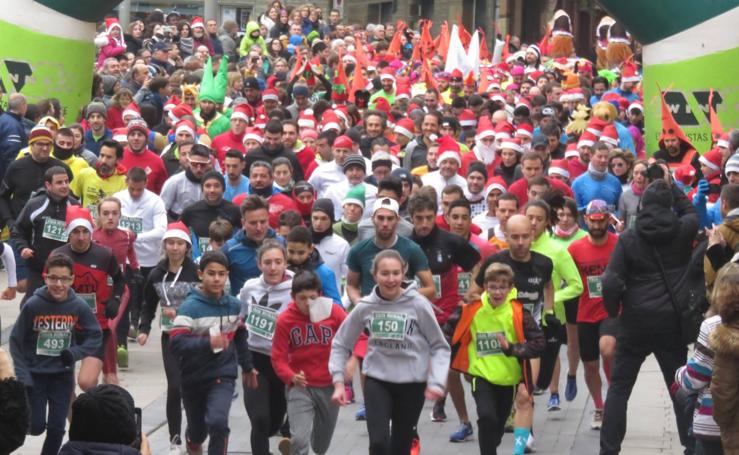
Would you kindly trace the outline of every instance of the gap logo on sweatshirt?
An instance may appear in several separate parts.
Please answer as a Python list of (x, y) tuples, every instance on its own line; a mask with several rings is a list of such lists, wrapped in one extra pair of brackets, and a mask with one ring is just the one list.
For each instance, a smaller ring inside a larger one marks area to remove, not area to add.
[(330, 345), (334, 335), (334, 331), (332, 327), (312, 324), (307, 324), (303, 327), (295, 327), (291, 329), (290, 334), (291, 343), (293, 347), (297, 347), (320, 344), (321, 345)]

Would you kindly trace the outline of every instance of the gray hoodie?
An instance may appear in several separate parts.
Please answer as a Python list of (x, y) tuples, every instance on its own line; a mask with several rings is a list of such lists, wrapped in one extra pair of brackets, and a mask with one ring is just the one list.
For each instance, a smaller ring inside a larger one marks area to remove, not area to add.
[(395, 383), (427, 382), (428, 386), (444, 390), (450, 361), (450, 349), (436, 320), (430, 302), (418, 292), (416, 282), (404, 282), (402, 294), (392, 302), (379, 297), (377, 285), (369, 295), (361, 299), (358, 305), (349, 314), (334, 338), (329, 363), (329, 370), (335, 382), (343, 382), (345, 367), (357, 339), (365, 329), (369, 334), (367, 353), (363, 363), (363, 372), (370, 377), (380, 380)]

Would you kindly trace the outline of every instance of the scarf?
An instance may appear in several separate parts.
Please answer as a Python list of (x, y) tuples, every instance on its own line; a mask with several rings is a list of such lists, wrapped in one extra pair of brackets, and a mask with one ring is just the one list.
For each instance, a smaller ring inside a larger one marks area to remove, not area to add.
[(264, 188), (260, 189), (255, 188), (250, 184), (249, 183), (247, 194), (252, 194), (260, 196), (266, 199), (268, 199), (273, 195), (274, 191), (272, 186), (268, 186)]
[(316, 232), (311, 226), (310, 230), (311, 234), (312, 242), (314, 245), (318, 245), (323, 239), (329, 236), (333, 235), (333, 230), (330, 226), (330, 228), (323, 232)]
[(588, 173), (596, 180), (603, 180), (609, 171), (605, 170), (607, 171), (599, 171), (595, 169), (591, 161), (588, 165)]
[(558, 238), (565, 240), (569, 239), (578, 231), (579, 227), (576, 223), (571, 228), (566, 230), (562, 229), (559, 225), (555, 225), (553, 234)]
[(641, 196), (644, 191), (644, 188), (639, 188), (633, 180), (630, 185), (631, 188), (634, 195), (639, 196)]

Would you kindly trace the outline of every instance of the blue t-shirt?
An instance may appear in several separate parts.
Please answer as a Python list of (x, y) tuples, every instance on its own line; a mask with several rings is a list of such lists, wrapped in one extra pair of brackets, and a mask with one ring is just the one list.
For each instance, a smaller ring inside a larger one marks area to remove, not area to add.
[[(369, 238), (361, 241), (351, 247), (347, 260), (347, 264), (350, 271), (359, 273), (361, 277), (361, 296), (369, 295), (376, 283), (371, 273), (372, 263), (376, 255), (383, 250), (376, 245), (373, 238)], [(390, 248), (399, 252), (401, 256), (406, 262), (408, 267), (406, 275), (409, 279), (413, 279), (420, 271), (430, 270), (427, 258), (419, 246), (414, 242), (404, 237), (398, 236), (396, 243)]]
[(232, 186), (226, 176), (226, 186), (224, 194), (224, 199), (228, 201), (232, 201), (234, 197), (240, 194), (247, 193), (249, 186), (249, 180), (246, 176), (242, 176), (237, 186)]
[(616, 213), (618, 208), (618, 204), (622, 191), (622, 185), (618, 178), (608, 173), (600, 181), (593, 178), (589, 172), (585, 172), (574, 180), (572, 184), (572, 190), (574, 194), (579, 211), (583, 211), (589, 202), (595, 199), (602, 199), (607, 203), (612, 213)]

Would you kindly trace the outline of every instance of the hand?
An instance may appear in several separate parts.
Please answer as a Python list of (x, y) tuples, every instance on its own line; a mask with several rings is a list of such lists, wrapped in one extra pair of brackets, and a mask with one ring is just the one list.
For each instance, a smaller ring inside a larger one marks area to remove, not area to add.
[(437, 401), (443, 398), (445, 395), (444, 391), (436, 387), (429, 386), (425, 390), (424, 395), (427, 401)]
[(167, 307), (163, 308), (163, 315), (172, 321), (173, 321), (176, 316), (176, 309), (172, 307)]
[(120, 300), (116, 297), (111, 297), (106, 301), (105, 306), (105, 317), (110, 320), (114, 319), (118, 314), (120, 304)]
[(708, 245), (711, 246), (717, 244), (724, 246), (726, 246), (726, 241), (723, 236), (718, 226), (714, 226), (713, 228), (706, 228), (706, 232), (708, 236)]
[(549, 327), (557, 327), (561, 324), (558, 318), (556, 317), (554, 313), (546, 313), (544, 317), (545, 325)]
[(331, 399), (332, 403), (338, 406), (344, 406), (348, 404), (347, 400), (346, 400), (344, 384), (343, 382), (338, 382), (333, 385), (335, 389)]
[(248, 372), (242, 372), (242, 378), (245, 386), (252, 389), (258, 389), (258, 371), (252, 367), (252, 370)]
[(10, 378), (15, 376), (13, 365), (11, 361), (10, 356), (4, 349), (0, 348), (0, 381)]
[(701, 197), (699, 198), (704, 198), (708, 196), (710, 190), (710, 186), (707, 180), (703, 179), (700, 179), (696, 187), (696, 196)]
[(222, 349), (225, 350), (229, 344), (229, 340), (224, 334), (219, 334), (214, 336), (212, 334), (210, 337), (210, 343), (212, 350)]
[(142, 455), (151, 455), (151, 451), (149, 443), (147, 438), (145, 434), (144, 435), (142, 431), (141, 438), (141, 443), (139, 451)]
[(504, 334), (498, 334), (497, 337), (499, 343), (502, 351), (507, 352), (509, 351), (510, 347), (510, 345)]
[(144, 333), (139, 333), (137, 337), (137, 341), (139, 345), (144, 346), (146, 343), (148, 339), (148, 334)]
[(299, 373), (294, 374), (292, 381), (293, 385), (304, 388), (307, 387), (307, 379), (306, 379), (304, 371), (301, 370)]
[(63, 365), (67, 367), (71, 367), (74, 365), (75, 361), (74, 357), (72, 353), (69, 349), (66, 349), (62, 351), (61, 350), (60, 357)]
[(21, 252), (21, 254), (22, 258), (27, 259), (29, 259), (33, 257), (34, 255), (34, 250), (33, 250), (29, 248), (24, 248)]
[(0, 298), (4, 300), (13, 300), (16, 296), (16, 288), (14, 287), (8, 287), (0, 294)]

